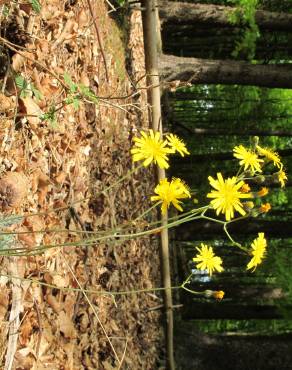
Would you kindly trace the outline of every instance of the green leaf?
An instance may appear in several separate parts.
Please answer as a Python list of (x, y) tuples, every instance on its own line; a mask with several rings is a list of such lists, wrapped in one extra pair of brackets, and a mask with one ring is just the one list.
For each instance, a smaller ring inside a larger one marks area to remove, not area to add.
[(31, 83), (30, 86), (31, 90), (36, 98), (38, 100), (42, 100), (43, 97), (40, 91), (35, 87), (33, 83)]
[(99, 100), (90, 88), (87, 87), (81, 84), (79, 86), (80, 93), (86, 98), (96, 104), (98, 104)]
[(28, 84), (26, 80), (25, 80), (23, 76), (19, 75), (18, 74), (15, 78), (15, 82), (17, 87), (21, 90), (26, 90), (28, 86)]
[(70, 76), (66, 71), (64, 74), (64, 80), (67, 85), (68, 85), (70, 92), (71, 93), (73, 94), (77, 92), (78, 88), (77, 84), (75, 84), (72, 80)]
[(20, 97), (25, 97), (27, 96), (28, 88), (28, 83), (24, 78), (23, 76), (19, 75), (18, 74), (15, 78), (15, 83), (18, 88), (20, 91)]
[(80, 102), (78, 97), (74, 97), (72, 103), (75, 110), (79, 110), (78, 109), (80, 105)]
[(7, 5), (4, 5), (2, 9), (2, 14), (3, 18), (7, 18), (9, 14), (10, 9), (9, 8)]
[(41, 6), (38, 0), (30, 0), (30, 2), (34, 11), (39, 14), (41, 10)]

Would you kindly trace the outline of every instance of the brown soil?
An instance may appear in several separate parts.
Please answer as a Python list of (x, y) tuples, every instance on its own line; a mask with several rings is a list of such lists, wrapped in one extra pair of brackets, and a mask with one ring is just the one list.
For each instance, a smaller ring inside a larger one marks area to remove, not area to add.
[[(90, 238), (90, 231), (103, 231), (131, 221), (149, 207), (149, 195), (153, 192), (154, 176), (150, 170), (141, 170), (105, 193), (100, 192), (123, 176), (133, 166), (129, 152), (133, 137), (141, 127), (148, 127), (146, 95), (144, 75), (144, 57), (141, 20), (139, 12), (132, 12), (127, 19), (129, 27), (128, 35), (124, 34), (107, 13), (110, 9), (106, 1), (93, 2), (94, 20), (90, 14), (87, 1), (41, 0), (41, 14), (34, 12), (29, 2), (15, 5), (1, 27), (0, 51), (2, 55), (0, 106), (0, 195), (1, 211), (0, 226), (5, 230), (24, 232), (16, 237), (4, 236), (0, 240), (1, 256), (0, 299), (0, 349), (1, 369), (67, 369), (156, 369), (162, 345), (162, 334), (159, 311), (151, 309), (161, 305), (161, 297), (154, 292), (120, 295), (100, 294), (100, 291), (125, 291), (151, 288), (160, 285), (159, 266), (159, 249), (157, 239), (148, 237), (124, 241), (117, 239), (97, 241), (88, 246), (78, 245), (78, 241)], [(88, 88), (99, 97), (95, 105), (88, 95), (73, 104), (69, 104), (70, 94), (66, 73), (75, 84)], [(38, 246), (64, 244), (70, 245), (47, 249), (41, 253), (33, 253)], [(17, 256), (7, 256), (7, 250), (19, 248)], [(11, 215), (27, 215), (22, 218), (12, 220)], [(126, 52), (131, 66), (126, 71)], [(88, 291), (86, 295), (78, 290), (80, 286)], [(97, 40), (97, 29), (100, 35), (101, 45)]]

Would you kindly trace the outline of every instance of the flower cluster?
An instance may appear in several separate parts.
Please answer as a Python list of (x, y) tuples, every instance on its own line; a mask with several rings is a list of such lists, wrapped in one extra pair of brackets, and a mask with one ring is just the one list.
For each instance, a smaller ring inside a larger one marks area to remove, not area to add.
[[(200, 218), (204, 218), (224, 225), (224, 230), (232, 243), (251, 256), (246, 268), (253, 271), (261, 264), (266, 255), (267, 243), (264, 233), (260, 232), (257, 238), (252, 242), (250, 247), (245, 247), (233, 240), (226, 228), (229, 223), (248, 216), (256, 217), (270, 211), (272, 205), (268, 202), (262, 203), (262, 199), (270, 193), (268, 187), (259, 185), (268, 185), (276, 181), (283, 188), (287, 180), (287, 176), (280, 158), (279, 154), (268, 148), (255, 144), (253, 148), (247, 148), (242, 145), (234, 146), (233, 155), (239, 162), (240, 168), (235, 176), (225, 178), (220, 171), (216, 177), (208, 176), (209, 184), (211, 188), (207, 195), (210, 200), (207, 206), (192, 210), (180, 216), (178, 224)], [(158, 131), (157, 133), (150, 129), (148, 133), (141, 131), (141, 137), (134, 137), (134, 146), (131, 151), (134, 162), (142, 160), (145, 167), (153, 163), (166, 170), (169, 166), (169, 155), (177, 152), (183, 157), (190, 154), (184, 142), (177, 136), (173, 134), (167, 134), (165, 140)], [(154, 190), (155, 195), (151, 195), (151, 201), (161, 205), (162, 215), (166, 213), (171, 204), (179, 211), (183, 213), (182, 200), (191, 198), (191, 191), (184, 181), (175, 177), (170, 180), (166, 178), (161, 180)], [(206, 271), (211, 277), (214, 272), (220, 272), (224, 271), (222, 259), (216, 255), (211, 246), (201, 243), (200, 247), (196, 247), (197, 253), (193, 259), (197, 269)], [(224, 291), (205, 291), (206, 294), (212, 293), (212, 297), (221, 300), (224, 295)], [(208, 215), (214, 210), (219, 219), (213, 218)]]
[(168, 159), (169, 161), (168, 155), (177, 152), (179, 152), (182, 157), (186, 154), (190, 154), (187, 149), (184, 142), (179, 138), (176, 135), (170, 134), (166, 136), (167, 140), (162, 140), (160, 132), (155, 132), (150, 128), (148, 135), (145, 131), (141, 131), (141, 137), (134, 137), (135, 144), (131, 151), (132, 157), (134, 162), (142, 160), (144, 161), (143, 164), (146, 167), (153, 162), (158, 165), (161, 169), (165, 169), (169, 168)]

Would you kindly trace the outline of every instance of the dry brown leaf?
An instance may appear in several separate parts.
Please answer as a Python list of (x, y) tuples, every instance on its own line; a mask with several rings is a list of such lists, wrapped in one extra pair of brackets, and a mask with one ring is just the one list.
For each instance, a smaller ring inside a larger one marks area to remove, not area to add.
[(102, 364), (105, 370), (113, 370), (117, 368), (115, 367), (113, 367), (110, 362), (106, 360), (107, 361), (103, 361)]
[(22, 323), (21, 327), (19, 340), (21, 345), (24, 346), (25, 346), (28, 344), (29, 338), (31, 334), (33, 329), (33, 325), (31, 320), (25, 319), (24, 323)]
[(61, 311), (61, 304), (57, 299), (57, 298), (50, 293), (48, 294), (47, 294), (45, 298), (47, 302), (53, 309), (57, 314)]
[(72, 19), (68, 19), (62, 32), (59, 36), (55, 42), (52, 46), (52, 50), (56, 49), (55, 48), (66, 40), (72, 37), (72, 34), (75, 27), (76, 26), (78, 27), (76, 22)]
[(78, 24), (79, 28), (82, 28), (88, 25), (88, 18), (87, 13), (85, 9), (86, 8), (82, 8), (79, 13), (78, 16)]
[(38, 202), (40, 205), (44, 205), (48, 191), (49, 191), (49, 186), (51, 182), (48, 176), (39, 168), (37, 168), (33, 173), (31, 182), (32, 184), (32, 191), (34, 192), (38, 191)]
[(69, 316), (62, 310), (59, 314), (58, 319), (59, 328), (60, 332), (62, 332), (65, 337), (65, 338), (72, 339), (76, 338), (76, 330)]
[(50, 77), (45, 76), (45, 77), (40, 80), (40, 84), (41, 88), (40, 90), (44, 96), (45, 97), (47, 97), (50, 101), (54, 95), (58, 94), (59, 90), (60, 90), (52, 81)]
[(7, 211), (20, 206), (28, 192), (28, 184), (27, 179), (23, 173), (13, 172), (8, 172), (0, 181), (0, 207), (3, 211)]
[[(36, 244), (35, 235), (30, 233), (26, 234), (18, 234), (17, 236), (19, 241), (30, 249), (36, 246)], [(24, 226), (23, 227), (19, 227), (17, 230), (17, 232), (31, 232), (31, 231), (28, 227)]]
[(3, 320), (7, 312), (9, 300), (9, 295), (6, 287), (1, 287), (0, 292), (0, 321), (3, 322)]
[(15, 105), (15, 104), (12, 99), (13, 98), (10, 98), (1, 93), (0, 94), (0, 112), (6, 112), (12, 109)]
[(12, 67), (15, 72), (19, 72), (23, 66), (26, 60), (24, 56), (17, 53), (13, 55), (12, 60)]
[(27, 115), (27, 119), (32, 129), (36, 129), (38, 126), (40, 122), (40, 117), (43, 113), (38, 104), (30, 97), (26, 97), (24, 98), (20, 98), (18, 102), (22, 103), (24, 109), (24, 113)]
[(56, 175), (54, 179), (57, 184), (63, 184), (65, 182), (67, 175), (67, 173), (63, 171), (61, 171), (57, 174), (59, 175)]
[(58, 274), (55, 274), (53, 277), (53, 284), (60, 288), (67, 287), (69, 284), (69, 279), (68, 275), (66, 276), (62, 276)]

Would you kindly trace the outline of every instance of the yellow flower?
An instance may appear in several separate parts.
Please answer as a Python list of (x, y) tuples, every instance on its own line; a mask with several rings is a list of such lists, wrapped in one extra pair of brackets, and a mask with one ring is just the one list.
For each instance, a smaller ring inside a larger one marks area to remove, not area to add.
[(257, 196), (259, 197), (263, 197), (267, 195), (269, 193), (269, 189), (265, 187), (263, 187), (260, 189), (261, 190), (257, 192)]
[(266, 213), (270, 211), (271, 210), (271, 206), (270, 203), (265, 203), (267, 204), (262, 204), (259, 209), (260, 212), (262, 213)]
[(168, 141), (168, 145), (174, 150), (174, 152), (178, 151), (183, 158), (185, 154), (189, 155), (190, 154), (187, 149), (185, 144), (178, 136), (173, 134), (170, 134), (166, 136)]
[(284, 187), (286, 182), (288, 179), (286, 174), (284, 170), (282, 168), (278, 173), (278, 180), (280, 183), (282, 188), (283, 187)]
[(214, 298), (218, 300), (222, 300), (225, 294), (225, 292), (221, 290), (220, 291), (206, 290), (204, 292), (204, 296), (207, 298)]
[(279, 168), (282, 167), (281, 158), (280, 160), (279, 154), (270, 149), (266, 148), (263, 148), (259, 146), (256, 147), (256, 148), (260, 156), (264, 156), (267, 160), (268, 161), (272, 161), (275, 166)]
[(248, 264), (247, 266), (247, 270), (253, 268), (254, 268), (253, 271), (256, 269), (257, 265), (261, 264), (262, 260), (265, 256), (266, 249), (267, 245), (267, 242), (264, 236), (264, 233), (258, 233), (258, 238), (255, 239), (251, 245), (252, 250), (251, 252), (252, 258)]
[(262, 172), (261, 167), (261, 162), (265, 162), (263, 160), (258, 158), (257, 154), (253, 152), (246, 149), (243, 145), (238, 145), (240, 146), (237, 146), (233, 149), (234, 155), (236, 158), (240, 159), (240, 165), (244, 165), (244, 170), (246, 170), (250, 168), (252, 172)]
[(201, 249), (198, 247), (196, 247), (199, 253), (193, 259), (194, 262), (199, 262), (196, 266), (198, 269), (203, 270), (207, 270), (211, 277), (213, 272), (214, 271), (223, 272), (222, 261), (222, 259), (214, 254), (212, 247), (208, 247), (208, 246), (202, 243), (201, 244)]
[(154, 192), (158, 195), (151, 196), (151, 201), (162, 201), (162, 205), (161, 209), (163, 214), (165, 214), (171, 202), (178, 210), (183, 211), (182, 207), (180, 205), (181, 202), (178, 199), (190, 198), (191, 196), (189, 189), (186, 185), (181, 179), (177, 178), (173, 178), (170, 183), (167, 179), (162, 179), (159, 184), (155, 187)]
[(216, 214), (222, 213), (225, 214), (226, 220), (228, 221), (232, 218), (234, 218), (234, 210), (238, 211), (243, 217), (246, 213), (240, 200), (241, 199), (252, 198), (252, 193), (245, 194), (240, 192), (239, 189), (243, 186), (244, 182), (242, 181), (238, 181), (237, 177), (228, 178), (224, 180), (221, 173), (217, 173), (218, 180), (216, 180), (210, 176), (208, 178), (210, 184), (215, 190), (213, 190), (209, 193), (207, 195), (208, 198), (214, 198), (211, 202), (211, 204), (216, 211)]
[(218, 300), (222, 300), (225, 294), (225, 292), (221, 290), (222, 291), (214, 291), (213, 293), (213, 297)]
[(143, 164), (146, 168), (151, 162), (157, 163), (160, 168), (165, 169), (169, 167), (167, 154), (173, 153), (173, 149), (167, 148), (167, 140), (163, 141), (160, 137), (160, 132), (154, 132), (150, 129), (148, 134), (141, 130), (141, 138), (136, 137), (133, 139), (135, 143), (135, 147), (131, 151), (132, 156), (134, 162), (141, 160), (144, 160)]

